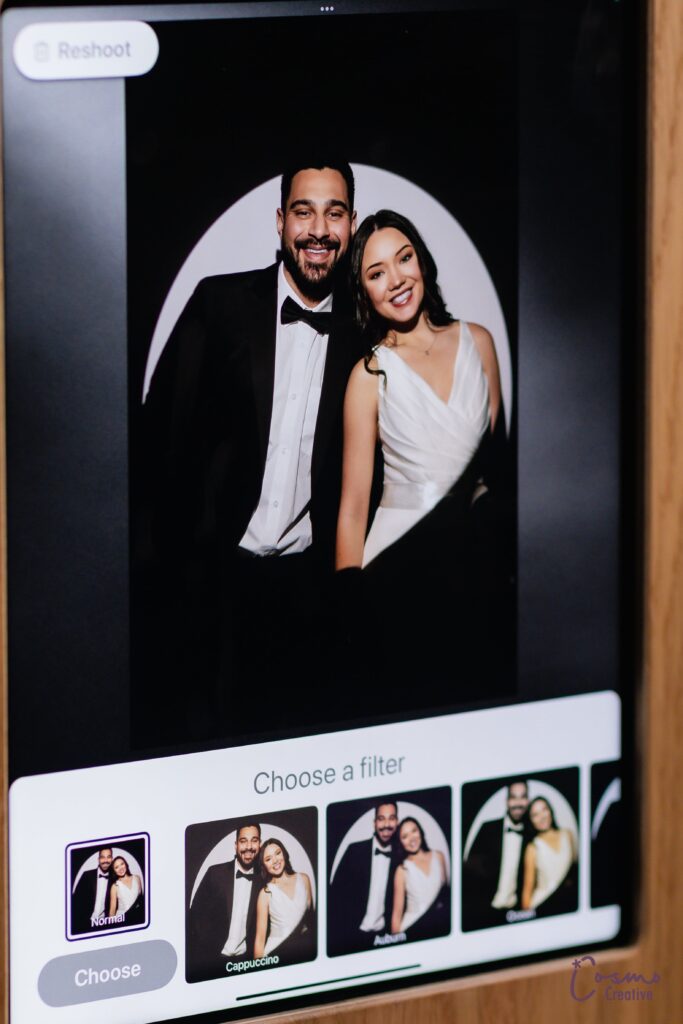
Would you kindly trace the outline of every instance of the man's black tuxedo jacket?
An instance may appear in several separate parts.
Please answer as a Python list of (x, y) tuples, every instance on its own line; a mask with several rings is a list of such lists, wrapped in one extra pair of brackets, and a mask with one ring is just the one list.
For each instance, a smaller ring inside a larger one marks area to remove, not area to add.
[[(462, 901), (463, 927), (467, 930), (485, 927), (501, 922), (501, 912), (495, 910), (490, 906), (497, 890), (502, 858), (504, 829), (504, 818), (483, 823), (464, 864)], [(527, 838), (523, 832), (517, 875), (517, 905), (520, 899), (523, 874), (524, 853)]]
[[(140, 443), (132, 453), (132, 613), (139, 645), (134, 654), (139, 702), (133, 724), (145, 744), (158, 732), (161, 743), (186, 729), (186, 708), (181, 695), (190, 674), (199, 700), (209, 700), (208, 723), (222, 719), (225, 682), (231, 675), (232, 604), (239, 601), (234, 556), (260, 498), (267, 453), (273, 400), (277, 319), (277, 265), (263, 270), (205, 278), (198, 285), (176, 325), (159, 360), (136, 427)], [(350, 371), (361, 355), (358, 337), (347, 311), (348, 297), (334, 294), (335, 325), (329, 337), (312, 452), (310, 516), (312, 525), (311, 555), (322, 577), (332, 576), (341, 480), (343, 398)]]
[[(226, 976), (225, 967), (227, 960), (222, 951), (228, 937), (231, 920), (235, 879), (235, 860), (211, 866), (203, 877), (188, 913), (188, 926), (186, 932), (186, 978), (188, 983)], [(247, 915), (246, 958), (253, 956), (256, 927), (256, 904), (261, 885), (256, 875), (251, 883), (251, 891)]]
[[(358, 951), (368, 947), (368, 937), (359, 929), (366, 912), (370, 888), (371, 872), (373, 860), (373, 840), (351, 843), (345, 852), (330, 889), (328, 909), (328, 950), (332, 956)], [(385, 897), (385, 926), (382, 933), (390, 932), (393, 903), (393, 887), (395, 864), (392, 856)]]
[[(191, 574), (208, 553), (225, 556), (235, 551), (259, 502), (265, 466), (273, 401), (276, 338), (278, 269), (276, 265), (262, 270), (205, 278), (200, 282), (177, 323), (156, 366), (142, 414), (142, 431), (145, 439), (144, 480), (146, 522), (142, 522), (141, 546), (162, 558), (170, 557), (175, 570)], [(314, 551), (323, 567), (333, 568), (335, 535), (341, 485), (342, 422), (343, 399), (350, 371), (362, 353), (342, 296), (334, 295), (335, 326), (329, 338), (312, 455), (311, 515)]]
[[(76, 933), (83, 933), (91, 930), (91, 920), (96, 898), (98, 868), (83, 873), (73, 896), (72, 931)], [(107, 885), (104, 909), (105, 916), (109, 915), (110, 896), (113, 880), (111, 874)]]

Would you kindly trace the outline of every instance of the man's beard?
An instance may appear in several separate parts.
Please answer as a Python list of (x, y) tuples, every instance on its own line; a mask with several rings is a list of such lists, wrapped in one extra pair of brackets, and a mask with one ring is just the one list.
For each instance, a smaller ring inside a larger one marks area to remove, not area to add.
[(254, 856), (251, 862), (247, 863), (243, 860), (239, 853), (237, 853), (236, 856), (238, 862), (243, 870), (248, 872), (253, 870), (255, 866), (257, 859), (258, 855)]
[[(280, 250), (284, 265), (294, 281), (301, 294), (317, 304), (327, 297), (332, 291), (334, 286), (343, 273), (346, 266), (346, 255), (338, 256), (334, 263), (328, 267), (310, 263), (306, 263), (307, 271), (303, 270), (295, 254), (283, 243)], [(300, 253), (306, 245), (311, 245), (312, 239), (296, 244), (296, 248)], [(339, 244), (331, 245), (328, 247), (338, 252)]]

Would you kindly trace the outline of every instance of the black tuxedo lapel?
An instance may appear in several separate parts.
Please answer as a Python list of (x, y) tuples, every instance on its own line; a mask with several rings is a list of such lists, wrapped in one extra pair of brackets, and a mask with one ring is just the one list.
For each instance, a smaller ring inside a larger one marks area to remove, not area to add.
[(277, 316), (277, 266), (273, 266), (252, 283), (250, 296), (244, 303), (243, 314), (246, 318), (245, 330), (248, 340), (259, 437), (260, 471), (261, 477), (264, 470), (269, 436), (273, 402)]
[(78, 931), (87, 931), (91, 926), (91, 918), (95, 905), (97, 889), (97, 881), (98, 869), (85, 872), (76, 894), (79, 899), (79, 913), (80, 921), (78, 927)]
[(235, 882), (234, 865), (234, 860), (227, 863), (225, 872), (223, 876), (224, 888), (224, 892), (220, 895), (224, 902), (225, 912), (225, 933), (224, 942), (227, 941), (231, 923)]
[(262, 887), (260, 880), (257, 876), (256, 868), (254, 870), (254, 877), (251, 884), (252, 890), (249, 901), (247, 916), (246, 941), (247, 946), (246, 951), (247, 958), (254, 956), (254, 949), (256, 930), (256, 912), (258, 895)]
[(323, 387), (321, 393), (321, 403), (318, 408), (313, 441), (313, 457), (311, 467), (311, 478), (315, 479), (325, 460), (325, 454), (332, 427), (339, 414), (344, 397), (344, 392), (351, 368), (349, 364), (349, 354), (344, 345), (344, 337), (342, 332), (334, 331), (330, 336), (323, 377)]
[(327, 445), (333, 425), (340, 420), (344, 395), (349, 375), (353, 365), (355, 354), (348, 343), (347, 332), (336, 329), (329, 336), (322, 386), (317, 422), (315, 431), (311, 473), (313, 480), (318, 475), (324, 460)]

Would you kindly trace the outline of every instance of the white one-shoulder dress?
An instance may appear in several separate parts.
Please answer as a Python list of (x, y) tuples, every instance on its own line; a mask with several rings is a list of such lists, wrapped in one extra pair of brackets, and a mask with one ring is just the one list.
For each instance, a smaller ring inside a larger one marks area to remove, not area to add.
[(488, 384), (474, 339), (467, 323), (460, 320), (460, 335), (455, 359), (452, 388), (448, 399), (445, 403), (424, 379), (392, 347), (382, 344), (374, 351), (380, 373), (378, 380), (378, 426), (384, 465), (384, 486), (381, 502), (366, 540), (363, 559), (364, 567), (405, 534), (440, 502), (458, 480), (474, 456), (488, 427), (490, 417)]
[(302, 920), (307, 910), (308, 899), (306, 886), (301, 873), (297, 873), (293, 894), (290, 898), (280, 885), (270, 885), (269, 924), (269, 932), (265, 947), (266, 955), (277, 949), (295, 930)]
[(133, 875), (130, 887), (120, 880), (115, 883), (117, 897), (116, 914), (125, 914), (133, 905), (141, 894), (140, 881), (138, 875)]
[(401, 922), (401, 930), (406, 931), (418, 920), (419, 920), (434, 903), (444, 884), (444, 881), (440, 859), (432, 850), (428, 873), (423, 872), (413, 861), (407, 859), (402, 863), (406, 873), (406, 902), (405, 909)]
[(573, 862), (573, 851), (569, 833), (566, 829), (561, 829), (557, 851), (538, 835), (533, 841), (536, 853), (536, 876), (534, 889), (531, 898), (531, 908), (537, 908), (556, 891), (568, 874)]

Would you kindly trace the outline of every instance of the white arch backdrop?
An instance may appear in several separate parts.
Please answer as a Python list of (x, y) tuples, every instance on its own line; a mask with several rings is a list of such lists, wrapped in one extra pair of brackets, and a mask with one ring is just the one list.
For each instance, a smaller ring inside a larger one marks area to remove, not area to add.
[[(508, 430), (512, 407), (512, 370), (508, 336), (502, 309), (493, 282), (479, 253), (472, 241), (452, 214), (428, 193), (407, 179), (383, 169), (360, 164), (352, 164), (356, 185), (356, 203), (359, 221), (379, 208), (394, 209), (414, 222), (432, 253), (439, 271), (439, 284), (448, 309), (455, 316), (485, 326), (493, 336), (500, 368), (503, 402)], [(183, 264), (166, 298), (154, 331), (144, 378), (143, 401), (158, 359), (179, 316), (197, 284), (203, 277), (264, 267), (272, 263), (280, 244), (275, 225), (275, 213), (280, 201), (280, 176), (258, 186), (242, 197), (222, 214), (202, 236)]]

